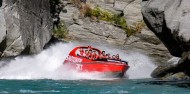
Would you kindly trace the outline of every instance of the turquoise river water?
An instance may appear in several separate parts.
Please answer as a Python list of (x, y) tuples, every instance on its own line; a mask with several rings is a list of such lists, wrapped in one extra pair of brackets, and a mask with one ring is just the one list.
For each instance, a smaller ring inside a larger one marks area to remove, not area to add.
[(0, 80), (0, 93), (3, 94), (190, 94), (190, 88), (186, 87), (179, 86), (167, 84), (158, 84), (150, 83), (150, 81), (148, 80), (137, 80), (119, 79), (115, 79), (113, 80)]

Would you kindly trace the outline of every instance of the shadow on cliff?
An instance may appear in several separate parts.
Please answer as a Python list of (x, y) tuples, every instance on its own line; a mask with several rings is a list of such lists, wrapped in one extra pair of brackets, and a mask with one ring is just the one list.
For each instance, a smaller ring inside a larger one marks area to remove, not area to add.
[(57, 43), (62, 43), (60, 42), (65, 43), (66, 43), (66, 41), (59, 39), (53, 36), (52, 37), (46, 45), (45, 43), (45, 47), (44, 45), (43, 49), (48, 49), (51, 45), (55, 45)]
[(0, 0), (0, 8), (2, 5), (2, 0)]

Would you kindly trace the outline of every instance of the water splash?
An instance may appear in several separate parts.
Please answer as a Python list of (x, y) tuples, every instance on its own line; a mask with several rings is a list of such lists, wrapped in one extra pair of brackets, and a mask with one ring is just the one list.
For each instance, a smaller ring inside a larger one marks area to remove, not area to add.
[[(75, 47), (81, 44), (79, 43), (59, 43), (55, 45), (50, 47), (50, 48), (43, 51), (37, 55), (32, 56), (28, 56), (18, 57), (11, 61), (7, 62), (8, 64), (2, 68), (0, 70), (0, 79), (52, 79), (56, 80), (60, 79), (65, 80), (72, 80), (85, 79), (100, 80), (104, 79), (105, 76), (99, 73), (80, 73), (76, 71), (72, 70), (69, 71), (68, 67), (62, 64), (69, 52)], [(150, 73), (154, 68), (154, 66), (150, 59), (146, 56), (142, 54), (135, 52), (136, 53), (132, 52), (127, 53), (127, 54), (117, 49), (113, 51), (114, 50), (109, 49), (106, 47), (97, 47), (102, 49), (102, 48), (111, 53), (115, 54), (119, 52), (121, 58), (129, 62), (130, 68), (127, 72), (127, 76), (128, 75), (130, 79), (146, 78), (150, 77)]]
[(125, 60), (129, 61), (129, 64), (130, 68), (127, 73), (127, 74), (130, 80), (131, 79), (138, 79), (147, 78), (151, 78), (150, 73), (151, 75), (151, 73), (156, 67), (151, 59), (145, 55), (141, 53), (135, 52), (131, 52), (127, 54)]
[(154, 62), (156, 61), (154, 61), (144, 54), (136, 51), (134, 50), (130, 50), (130, 48), (127, 52), (127, 50), (121, 50), (113, 48), (109, 48), (104, 46), (100, 47), (98, 47), (104, 50), (113, 54), (115, 54), (119, 53), (121, 58), (122, 59), (128, 62), (128, 63), (130, 67), (127, 72), (126, 75), (127, 78), (132, 79), (136, 79), (151, 78), (150, 73), (151, 75), (151, 73), (156, 67), (155, 63)]

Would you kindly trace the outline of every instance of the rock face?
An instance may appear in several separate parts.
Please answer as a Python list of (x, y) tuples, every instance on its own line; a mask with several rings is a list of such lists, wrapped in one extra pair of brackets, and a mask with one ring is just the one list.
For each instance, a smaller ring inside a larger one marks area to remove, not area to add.
[[(153, 77), (161, 77), (169, 75), (167, 74), (171, 74), (174, 76), (170, 76), (172, 77), (176, 77), (179, 73), (181, 77), (182, 71), (186, 75), (190, 76), (190, 70), (189, 72), (190, 64), (190, 44), (189, 46), (190, 40), (190, 26), (189, 28), (190, 22), (190, 2), (187, 0), (142, 0), (142, 12), (144, 20), (149, 28), (153, 31), (156, 35), (164, 44), (168, 49), (173, 56), (181, 57), (181, 58), (178, 63), (178, 64), (171, 66), (168, 67), (166, 63), (166, 65), (159, 66), (152, 74)], [(170, 78), (171, 77), (166, 77), (166, 78)]]
[[(117, 45), (123, 48), (124, 49), (128, 50), (131, 48), (136, 48), (141, 51), (145, 54), (152, 57), (155, 61), (159, 63), (163, 63), (168, 60), (171, 56), (168, 51), (159, 39), (146, 27), (142, 29), (141, 33), (139, 33), (133, 36), (127, 37), (125, 31), (109, 23), (103, 21), (95, 22), (97, 21), (92, 21), (91, 22), (89, 18), (81, 18), (79, 17), (80, 13), (79, 9), (70, 3), (67, 3), (64, 9), (68, 11), (66, 13), (61, 11), (60, 16), (61, 20), (65, 22), (65, 23), (68, 28), (69, 32), (68, 36), (71, 37), (72, 40), (76, 41), (95, 42), (100, 44), (102, 43), (107, 44)], [(96, 6), (97, 5), (104, 9), (106, 9), (116, 13), (120, 13), (123, 12), (127, 22), (129, 26), (135, 25), (133, 24), (138, 21), (142, 21), (143, 19), (141, 12), (141, 0), (86, 0), (88, 4), (90, 1), (90, 5)]]
[(12, 56), (14, 56), (20, 54), (29, 54), (29, 53), (33, 54), (38, 52), (42, 50), (45, 44), (50, 40), (52, 33), (51, 34), (52, 27), (52, 23), (50, 15), (50, 9), (48, 0), (0, 0), (0, 49), (0, 53), (2, 53), (1, 57)]
[(82, 41), (102, 43), (107, 43), (105, 42), (112, 44), (119, 45), (123, 45), (125, 43), (125, 39), (127, 38), (125, 31), (124, 31), (121, 29), (117, 27), (113, 27), (113, 26), (109, 24), (104, 24), (107, 23), (103, 21), (97, 22), (90, 22), (89, 18), (85, 19), (81, 27), (81, 25), (74, 24), (68, 27), (69, 31), (70, 29), (69, 35), (70, 37), (75, 36), (75, 38), (73, 39), (77, 40)]
[(187, 0), (143, 0), (142, 7), (143, 5), (142, 12), (143, 16), (145, 21), (150, 29), (154, 32), (165, 45), (173, 56), (181, 57), (183, 52), (188, 52), (190, 47), (189, 43), (190, 41), (190, 26), (189, 28), (190, 22), (190, 5), (189, 7), (190, 2)]
[(92, 2), (97, 5), (104, 8), (118, 13), (123, 12), (125, 17), (126, 17), (127, 20), (126, 21), (130, 24), (135, 23), (137, 21), (142, 20), (141, 9), (141, 0), (87, 0), (87, 2)]

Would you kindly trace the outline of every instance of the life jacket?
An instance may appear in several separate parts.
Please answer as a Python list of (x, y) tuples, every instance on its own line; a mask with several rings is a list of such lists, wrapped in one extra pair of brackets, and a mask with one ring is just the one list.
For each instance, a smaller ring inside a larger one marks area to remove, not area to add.
[(122, 60), (120, 58), (116, 57), (115, 56), (115, 60)]
[(106, 57), (107, 56), (102, 54), (98, 57), (101, 59), (105, 59)]
[(88, 56), (89, 59), (93, 59), (93, 54), (91, 53), (89, 53)]
[(96, 53), (92, 55), (92, 59), (94, 60), (98, 59), (98, 55)]
[(89, 59), (92, 57), (92, 54), (88, 52), (84, 54), (87, 55), (85, 57)]
[(83, 53), (83, 57), (86, 57), (87, 56), (85, 52)]
[(88, 58), (89, 54), (88, 52), (86, 53), (87, 52), (84, 53), (86, 58)]
[(111, 59), (111, 57), (109, 56), (105, 57), (108, 59)]

